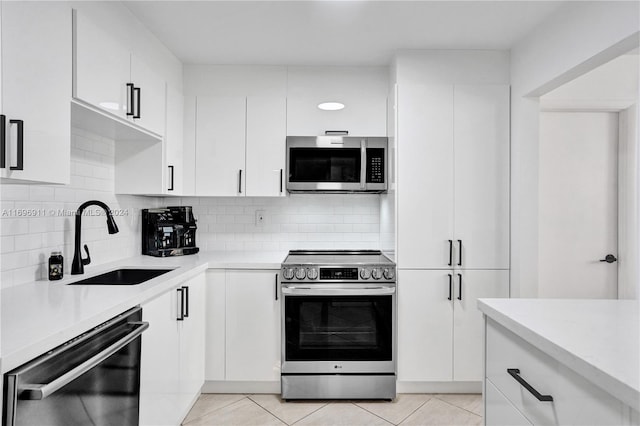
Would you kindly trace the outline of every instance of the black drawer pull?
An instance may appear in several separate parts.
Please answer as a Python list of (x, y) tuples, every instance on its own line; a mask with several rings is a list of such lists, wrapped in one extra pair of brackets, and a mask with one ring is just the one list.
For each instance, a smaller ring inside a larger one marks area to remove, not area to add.
[(452, 240), (448, 240), (449, 244), (449, 259), (448, 266), (452, 266), (453, 256), (453, 242)]
[(452, 281), (453, 277), (452, 274), (448, 274), (449, 290), (448, 300), (451, 301), (452, 299)]
[(540, 401), (543, 402), (552, 402), (554, 398), (550, 395), (542, 395), (519, 375), (521, 370), (517, 369), (507, 369), (508, 374), (512, 376), (516, 381), (526, 389)]

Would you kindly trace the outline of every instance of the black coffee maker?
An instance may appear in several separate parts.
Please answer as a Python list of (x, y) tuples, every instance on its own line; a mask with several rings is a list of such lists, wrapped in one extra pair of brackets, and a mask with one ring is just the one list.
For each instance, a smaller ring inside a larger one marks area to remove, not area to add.
[(193, 254), (197, 253), (199, 249), (196, 245), (196, 221), (193, 215), (191, 206), (182, 206), (180, 207), (171, 207), (142, 210), (142, 254), (158, 257), (162, 257)]

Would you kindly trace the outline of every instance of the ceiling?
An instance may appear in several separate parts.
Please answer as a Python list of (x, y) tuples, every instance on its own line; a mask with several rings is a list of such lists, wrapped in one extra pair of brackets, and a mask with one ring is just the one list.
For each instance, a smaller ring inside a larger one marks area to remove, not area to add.
[(368, 65), (375, 66), (389, 64), (398, 49), (508, 49), (544, 20), (565, 2), (555, 1), (326, 1), (125, 1), (127, 6), (182, 62), (192, 64), (312, 65)]

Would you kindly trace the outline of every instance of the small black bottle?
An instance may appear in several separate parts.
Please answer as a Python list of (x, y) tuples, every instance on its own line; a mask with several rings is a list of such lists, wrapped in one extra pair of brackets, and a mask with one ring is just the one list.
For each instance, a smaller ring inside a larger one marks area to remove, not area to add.
[(59, 280), (63, 278), (63, 257), (61, 251), (53, 251), (49, 259), (49, 270), (48, 274), (49, 280)]

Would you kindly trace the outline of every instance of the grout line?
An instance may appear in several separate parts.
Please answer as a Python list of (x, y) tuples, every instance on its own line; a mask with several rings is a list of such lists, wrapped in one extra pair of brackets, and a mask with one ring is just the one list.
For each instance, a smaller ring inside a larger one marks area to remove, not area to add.
[(425, 401), (418, 407), (405, 417), (397, 424), (400, 425), (415, 413), (419, 410), (430, 401), (433, 399), (433, 396), (429, 396), (427, 400)]
[(481, 416), (476, 413), (469, 410), (463, 407), (461, 407), (457, 405), (440, 398), (436, 396), (433, 397), (438, 400), (452, 406), (458, 408), (482, 419), (485, 417), (483, 416)]
[(396, 424), (392, 422), (387, 419), (386, 419), (375, 413), (370, 411), (365, 408), (360, 406), (356, 403), (351, 402), (353, 403), (350, 404), (360, 409), (377, 417), (389, 424), (395, 425)]
[(265, 412), (273, 417), (279, 421), (283, 424), (287, 425), (288, 424), (273, 413), (270, 412), (270, 411), (263, 407), (255, 401), (248, 395), (245, 397), (255, 405)]
[[(203, 418), (224, 408), (228, 407), (241, 401), (246, 398), (248, 398), (247, 395), (242, 394), (244, 396), (243, 397), (235, 401), (230, 402), (227, 404), (219, 407), (213, 410), (207, 412), (189, 421), (190, 422), (183, 423), (185, 426)], [(203, 395), (217, 395), (215, 394), (201, 394), (198, 400), (194, 406), (199, 402)], [(188, 416), (190, 414), (187, 414), (187, 418)], [(193, 410), (193, 408), (189, 411)]]

